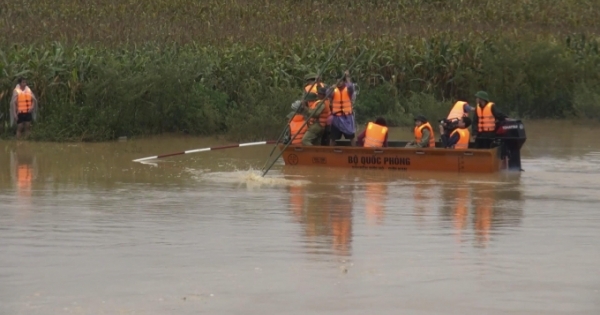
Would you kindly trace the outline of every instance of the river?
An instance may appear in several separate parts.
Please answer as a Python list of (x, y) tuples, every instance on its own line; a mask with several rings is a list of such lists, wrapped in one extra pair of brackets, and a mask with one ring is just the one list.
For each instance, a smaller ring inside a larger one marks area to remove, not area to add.
[[(591, 314), (600, 314), (600, 141), (596, 140), (599, 128), (563, 122), (526, 122), (528, 139), (522, 150), (524, 172), (480, 175), (417, 172), (397, 173), (357, 170), (275, 166), (264, 179), (258, 174), (273, 146), (248, 147), (177, 156), (145, 164), (131, 162), (136, 158), (230, 143), (211, 138), (165, 136), (120, 142), (63, 144), (7, 141), (0, 142), (0, 314)], [(409, 139), (408, 130), (395, 129), (389, 139)]]

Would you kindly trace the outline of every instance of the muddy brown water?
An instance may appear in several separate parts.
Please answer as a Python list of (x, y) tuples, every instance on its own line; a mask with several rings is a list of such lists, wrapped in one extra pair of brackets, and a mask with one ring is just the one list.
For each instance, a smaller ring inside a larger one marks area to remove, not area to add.
[[(98, 144), (67, 144), (0, 141), (0, 314), (600, 314), (600, 143), (597, 139), (599, 128), (578, 126), (562, 122), (528, 122), (528, 138), (523, 150), (523, 174), (478, 175), (417, 172), (402, 173), (284, 166), (280, 161), (264, 179), (258, 174), (273, 146), (248, 147), (178, 156), (146, 164), (131, 162), (136, 158), (228, 143), (219, 140), (188, 137), (165, 137)], [(410, 134), (405, 130), (394, 130), (391, 138), (406, 139)]]

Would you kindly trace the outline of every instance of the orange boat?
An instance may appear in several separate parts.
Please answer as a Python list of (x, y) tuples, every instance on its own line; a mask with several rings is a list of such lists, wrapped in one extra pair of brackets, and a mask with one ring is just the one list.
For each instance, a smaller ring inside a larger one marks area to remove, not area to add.
[(338, 140), (335, 146), (312, 146), (290, 145), (286, 148), (284, 144), (279, 144), (279, 149), (283, 150), (282, 155), (285, 165), (339, 167), (393, 171), (431, 171), (477, 173), (494, 173), (505, 169), (521, 171), (520, 152), (521, 147), (525, 141), (525, 133), (522, 123), (518, 120), (505, 123), (497, 129), (497, 140), (494, 147), (487, 149), (475, 149), (472, 142), (467, 149), (444, 149), (440, 143), (436, 143), (436, 148), (404, 148), (408, 141), (388, 141), (388, 148), (351, 147), (348, 140)]

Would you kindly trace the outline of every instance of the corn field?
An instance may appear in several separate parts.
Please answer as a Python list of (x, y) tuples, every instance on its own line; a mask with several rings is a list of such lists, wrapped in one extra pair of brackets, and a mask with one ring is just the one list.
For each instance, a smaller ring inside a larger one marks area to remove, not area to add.
[(424, 114), (431, 120), (444, 117), (455, 99), (473, 101), (475, 91), (485, 89), (503, 112), (519, 118), (564, 118), (581, 117), (600, 118), (600, 56), (598, 45), (600, 23), (593, 13), (600, 11), (600, 2), (583, 0), (446, 0), (413, 0), (342, 2), (337, 1), (251, 0), (158, 0), (138, 1), (90, 0), (32, 1), (0, 3), (0, 113), (4, 114), (0, 120), (5, 136), (13, 133), (7, 123), (10, 96), (19, 76), (25, 76), (40, 102), (40, 117), (34, 126), (33, 139), (61, 141), (96, 141), (128, 136), (175, 132), (209, 135), (224, 134), (235, 140), (255, 140), (275, 137), (281, 130), (291, 103), (301, 96), (302, 77), (310, 72), (316, 72), (338, 40), (344, 40), (332, 62), (324, 71), (324, 80), (329, 84), (364, 51), (350, 74), (360, 87), (356, 110), (359, 123), (382, 115), (395, 125), (409, 124), (413, 114)]

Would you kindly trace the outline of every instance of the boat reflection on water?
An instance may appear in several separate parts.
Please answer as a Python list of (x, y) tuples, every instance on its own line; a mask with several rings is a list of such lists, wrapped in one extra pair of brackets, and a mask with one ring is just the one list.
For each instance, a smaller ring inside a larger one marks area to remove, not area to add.
[(440, 213), (443, 221), (448, 226), (453, 226), (456, 243), (464, 243), (468, 237), (465, 233), (471, 223), (473, 232), (472, 238), (474, 246), (484, 248), (490, 243), (492, 235), (504, 227), (514, 227), (519, 225), (523, 214), (523, 201), (520, 184), (520, 173), (502, 173), (495, 176), (482, 175), (468, 177), (462, 176), (453, 182), (442, 183)]
[(427, 209), (431, 208), (429, 201), (433, 196), (432, 192), (431, 185), (427, 183), (427, 180), (422, 181), (421, 180), (413, 182), (413, 189), (414, 211), (414, 215), (417, 222), (421, 227), (425, 222), (427, 214)]
[(454, 231), (455, 239), (457, 243), (463, 243), (464, 239), (463, 235), (468, 225), (467, 219), (469, 216), (469, 206), (471, 202), (470, 187), (464, 182), (462, 183), (458, 183), (454, 185), (443, 185), (441, 192), (441, 200), (443, 200), (440, 210), (443, 220), (453, 223), (451, 225)]
[(494, 189), (493, 185), (487, 184), (481, 184), (477, 187), (473, 188), (473, 198), (472, 202), (474, 207), (473, 221), (475, 234), (475, 244), (480, 247), (486, 247), (490, 240), (490, 233), (492, 226), (492, 218), (494, 214), (495, 201), (494, 194)]
[(367, 224), (372, 225), (383, 225), (384, 221), (385, 213), (385, 201), (387, 200), (388, 190), (389, 185), (385, 182), (377, 181), (372, 182), (368, 180), (365, 184), (365, 203)]
[[(412, 172), (402, 174), (378, 171), (333, 169), (304, 167), (284, 167), (282, 171), (285, 176), (302, 176), (310, 183), (288, 187), (290, 213), (302, 227), (306, 245), (312, 253), (341, 255), (346, 256), (351, 255), (353, 235), (353, 224), (363, 223), (352, 219), (359, 208), (364, 209), (365, 224), (371, 226), (384, 226), (386, 214), (405, 215), (410, 213), (399, 213), (412, 208), (418, 229), (434, 220), (442, 223), (442, 227), (453, 231), (453, 239), (458, 243), (472, 242), (476, 247), (485, 247), (491, 242), (496, 230), (506, 227), (513, 227), (519, 224), (522, 216), (522, 196), (520, 188), (520, 173), (480, 174), (460, 174)], [(440, 213), (434, 213), (436, 208), (440, 209)], [(404, 198), (412, 198), (409, 202)]]
[[(308, 183), (288, 186), (290, 211), (296, 221), (302, 225), (307, 247), (310, 253), (317, 254), (326, 254), (331, 253), (341, 256), (351, 256), (352, 233), (353, 189), (354, 185), (341, 185), (329, 182), (327, 176), (323, 176), (321, 181)], [(321, 171), (321, 175), (327, 175), (327, 171)], [(297, 173), (287, 173), (296, 175)]]

